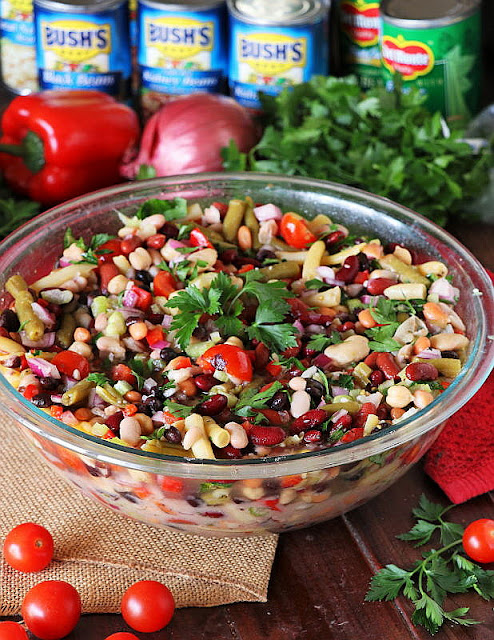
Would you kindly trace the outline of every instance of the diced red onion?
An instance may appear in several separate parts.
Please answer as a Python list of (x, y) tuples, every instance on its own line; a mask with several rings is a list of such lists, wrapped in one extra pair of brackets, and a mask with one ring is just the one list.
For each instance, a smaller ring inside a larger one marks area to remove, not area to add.
[(74, 415), (71, 410), (65, 410), (60, 417), (60, 420), (66, 424), (70, 426), (74, 426), (78, 424), (79, 421), (78, 421)]
[(161, 339), (148, 345), (154, 350), (160, 350), (164, 348), (168, 347), (172, 344), (170, 342), (163, 339)]
[(348, 414), (348, 411), (344, 409), (342, 409), (338, 411), (331, 417), (331, 421), (334, 423), (337, 422), (340, 418)]
[(66, 267), (71, 265), (72, 264), (71, 261), (68, 260), (62, 257), (59, 261), (59, 266), (62, 267)]
[(60, 379), (61, 377), (60, 373), (55, 365), (48, 361), (42, 358), (38, 357), (27, 357), (27, 361), (31, 370), (33, 371), (33, 373), (42, 378), (50, 377), (56, 379)]
[(22, 345), (32, 348), (38, 348), (42, 349), (44, 348), (48, 348), (54, 345), (55, 341), (56, 333), (54, 332), (46, 332), (40, 340), (32, 340), (28, 338), (25, 331), (20, 331), (19, 333), (21, 340)]
[(91, 389), (88, 396), (87, 403), (89, 408), (100, 407), (105, 405), (105, 401), (96, 393), (96, 389), (94, 388), (92, 389)]
[(331, 392), (333, 396), (334, 397), (342, 395), (347, 395), (348, 391), (347, 389), (339, 386), (331, 386)]
[(283, 216), (281, 209), (273, 204), (267, 204), (254, 208), (253, 210), (256, 217), (260, 222), (270, 220), (280, 220)]
[(296, 320), (293, 324), (292, 326), (300, 333), (303, 333), (304, 331), (304, 327), (302, 323), (298, 320)]
[(334, 270), (330, 267), (325, 266), (321, 266), (317, 268), (317, 272), (324, 282), (326, 284), (333, 286), (344, 286), (345, 284), (344, 282), (337, 279)]
[(356, 283), (345, 286), (345, 290), (348, 295), (353, 298), (358, 296), (361, 291), (362, 291), (364, 287), (363, 285), (358, 283)]
[[(383, 398), (383, 394), (379, 392), (374, 392), (376, 393), (370, 394), (367, 396), (363, 396), (363, 403), (372, 403), (376, 409), (379, 406)], [(359, 396), (357, 399), (361, 398)]]
[(424, 350), (417, 354), (418, 359), (419, 358), (428, 359), (434, 359), (442, 357), (441, 356), (441, 352), (438, 350), (433, 348), (429, 348)]
[(159, 424), (163, 424), (165, 423), (165, 419), (163, 411), (159, 411), (157, 412), (151, 416), (152, 421)]
[(142, 318), (145, 316), (145, 312), (140, 309), (133, 307), (119, 307), (114, 310), (121, 313), (125, 320), (131, 317)]
[(32, 309), (35, 314), (43, 323), (48, 329), (52, 329), (55, 325), (56, 320), (54, 314), (50, 313), (45, 307), (34, 301), (31, 305)]
[(136, 292), (135, 292), (131, 289), (126, 289), (122, 300), (122, 304), (126, 307), (134, 308), (138, 302), (139, 298)]
[(373, 296), (365, 294), (365, 295), (361, 296), (360, 298), (361, 302), (362, 302), (367, 305), (376, 306), (381, 298), (384, 298), (384, 296)]
[(61, 404), (62, 400), (62, 394), (52, 394), (50, 397), (52, 403), (59, 404)]
[(182, 248), (187, 246), (186, 244), (173, 238), (168, 240), (167, 245), (169, 248), (173, 249)]
[(152, 389), (157, 386), (157, 382), (152, 378), (148, 378), (144, 381), (143, 386), (143, 390), (144, 392), (148, 392)]
[(452, 286), (451, 283), (444, 278), (440, 278), (433, 282), (429, 290), (429, 294), (433, 294), (437, 295), (441, 300), (445, 300), (454, 304), (455, 298), (459, 297), (459, 289)]

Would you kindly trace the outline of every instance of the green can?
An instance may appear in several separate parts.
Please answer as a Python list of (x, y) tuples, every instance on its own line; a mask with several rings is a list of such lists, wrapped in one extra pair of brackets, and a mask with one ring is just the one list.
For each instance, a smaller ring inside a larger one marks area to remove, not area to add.
[(427, 95), (426, 107), (433, 111), (439, 111), (452, 123), (462, 123), (471, 118), (479, 109), (481, 78), (481, 0), (413, 0), (381, 0), (381, 53), (383, 78), (386, 86), (392, 89), (397, 74), (401, 74), (404, 88), (416, 85)]
[(337, 0), (337, 13), (339, 52), (339, 58), (341, 62), (341, 70), (343, 74), (353, 74), (357, 76), (360, 85), (364, 90), (383, 84), (379, 43), (380, 20), (379, 15), (380, 2), (375, 0)]

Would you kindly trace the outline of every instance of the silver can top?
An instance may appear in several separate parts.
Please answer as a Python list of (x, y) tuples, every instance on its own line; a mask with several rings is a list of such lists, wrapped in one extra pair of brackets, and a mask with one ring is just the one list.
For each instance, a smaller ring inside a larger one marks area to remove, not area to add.
[(433, 0), (412, 0), (382, 0), (380, 10), (385, 22), (408, 28), (419, 28), (449, 25), (461, 20), (476, 12), (480, 8), (481, 0)]
[(228, 0), (227, 4), (231, 15), (242, 22), (259, 25), (277, 25), (282, 26), (314, 23), (319, 21), (329, 10), (328, 0)]
[(204, 11), (218, 7), (226, 4), (225, 0), (185, 0), (184, 2), (178, 3), (174, 0), (173, 1), (163, 0), (138, 0), (141, 5), (147, 6), (159, 9), (163, 11), (176, 12), (199, 11)]
[(37, 7), (62, 13), (71, 13), (92, 14), (119, 8), (121, 5), (126, 4), (126, 0), (93, 0), (89, 2), (88, 0), (34, 0), (34, 5)]

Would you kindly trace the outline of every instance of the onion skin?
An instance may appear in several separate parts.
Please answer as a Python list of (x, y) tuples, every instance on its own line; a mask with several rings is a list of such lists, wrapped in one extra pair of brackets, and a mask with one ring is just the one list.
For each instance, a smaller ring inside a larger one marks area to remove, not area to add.
[(121, 166), (121, 175), (131, 179), (135, 179), (142, 164), (153, 167), (157, 176), (165, 176), (223, 170), (221, 154), (221, 149), (228, 146), (231, 139), (235, 141), (241, 152), (247, 152), (255, 145), (259, 138), (260, 132), (248, 111), (231, 98), (214, 94), (198, 93), (178, 98), (165, 105), (151, 117), (145, 126), (137, 158)]

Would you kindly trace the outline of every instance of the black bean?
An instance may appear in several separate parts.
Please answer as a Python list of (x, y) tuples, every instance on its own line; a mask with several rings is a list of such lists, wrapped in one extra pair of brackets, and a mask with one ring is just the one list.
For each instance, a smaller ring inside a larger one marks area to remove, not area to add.
[(173, 238), (173, 239), (177, 238), (179, 232), (178, 227), (174, 224), (170, 222), (165, 222), (165, 223), (161, 229), (160, 228), (160, 233), (164, 235), (168, 238)]
[(42, 378), (38, 381), (42, 389), (46, 391), (53, 391), (58, 388), (59, 381), (55, 379), (50, 377), (45, 377), (47, 378)]
[(168, 347), (166, 347), (160, 350), (160, 359), (164, 360), (167, 363), (176, 358), (179, 354), (175, 352), (172, 348)]
[(276, 260), (277, 258), (275, 253), (274, 252), (267, 249), (260, 249), (256, 255), (256, 259), (261, 262), (264, 262), (265, 260), (272, 259)]
[(49, 393), (42, 392), (32, 397), (31, 401), (36, 407), (44, 408), (48, 407), (52, 405), (51, 396)]
[(174, 444), (179, 444), (181, 441), (181, 434), (179, 430), (175, 427), (174, 426), (170, 426), (169, 428), (164, 431), (164, 436), (167, 441)]
[(442, 358), (459, 359), (459, 355), (454, 351), (444, 351), (440, 354)]
[(276, 411), (279, 411), (287, 409), (289, 405), (289, 402), (287, 394), (281, 391), (277, 391), (273, 396), (269, 403), (270, 408)]
[(0, 326), (10, 332), (16, 332), (20, 329), (20, 324), (18, 318), (16, 314), (13, 310), (9, 309), (4, 309), (0, 315)]
[(371, 270), (370, 269), (370, 262), (366, 254), (361, 252), (357, 256), (358, 259), (360, 264), (361, 271)]
[(145, 270), (137, 270), (135, 276), (136, 280), (147, 285), (150, 285), (153, 280), (153, 279), (149, 272)]
[(139, 413), (143, 413), (148, 416), (150, 417), (156, 412), (153, 412), (149, 406), (149, 405), (142, 403), (137, 403), (136, 405)]
[(151, 411), (151, 415), (163, 409), (163, 403), (158, 398), (151, 396), (152, 397), (148, 397), (144, 402), (144, 405), (147, 406), (148, 410)]
[(306, 386), (305, 390), (311, 397), (314, 401), (318, 403), (321, 399), (324, 393), (324, 387), (322, 383), (316, 380), (312, 379), (306, 379)]

